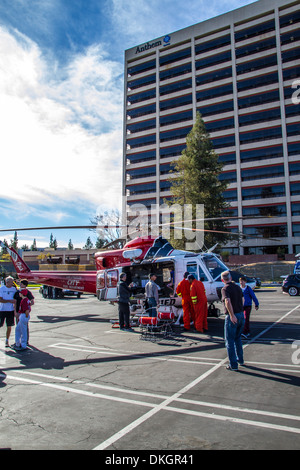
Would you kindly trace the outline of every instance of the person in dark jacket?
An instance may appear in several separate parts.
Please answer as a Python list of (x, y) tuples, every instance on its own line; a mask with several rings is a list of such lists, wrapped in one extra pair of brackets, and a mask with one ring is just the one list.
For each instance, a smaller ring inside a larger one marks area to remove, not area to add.
[(119, 319), (119, 326), (120, 330), (131, 331), (130, 324), (130, 316), (129, 301), (131, 293), (131, 288), (134, 284), (127, 285), (126, 280), (126, 273), (121, 273), (120, 278), (120, 282), (118, 288), (119, 295), (118, 299)]

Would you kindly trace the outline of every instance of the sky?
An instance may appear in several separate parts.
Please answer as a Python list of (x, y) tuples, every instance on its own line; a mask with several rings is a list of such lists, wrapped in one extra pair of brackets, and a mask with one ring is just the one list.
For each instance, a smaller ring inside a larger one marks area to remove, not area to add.
[[(122, 185), (122, 145), (124, 82), (124, 50), (251, 3), (253, 0), (146, 0), (0, 0), (0, 230), (29, 227), (88, 225), (95, 216), (111, 210), (121, 209)], [(38, 247), (48, 247), (51, 231), (57, 240), (59, 247), (65, 247), (70, 238), (75, 247), (82, 247), (89, 236), (95, 242), (97, 234), (88, 230), (54, 230), (42, 231), (18, 232), (19, 245), (31, 245), (35, 238)], [(0, 239), (12, 240), (13, 232), (0, 232)]]

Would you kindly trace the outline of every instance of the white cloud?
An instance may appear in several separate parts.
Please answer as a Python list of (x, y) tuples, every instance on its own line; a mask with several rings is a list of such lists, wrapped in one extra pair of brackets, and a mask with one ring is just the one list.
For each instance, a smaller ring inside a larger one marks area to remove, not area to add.
[(83, 199), (96, 206), (100, 205), (111, 207), (118, 205), (121, 193), (122, 119), (123, 86), (118, 79), (120, 64), (109, 60), (99, 46), (93, 46), (80, 56), (75, 56), (66, 68), (55, 75), (55, 66), (49, 67), (35, 43), (19, 35), (13, 36), (0, 27), (0, 123), (1, 133), (0, 146), (2, 170), (1, 175), (0, 196), (33, 204), (42, 204)]

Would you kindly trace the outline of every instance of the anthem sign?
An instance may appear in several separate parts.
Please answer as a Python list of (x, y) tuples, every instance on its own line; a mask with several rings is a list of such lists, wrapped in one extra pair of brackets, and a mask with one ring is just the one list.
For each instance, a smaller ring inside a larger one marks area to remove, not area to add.
[(141, 46), (137, 46), (135, 54), (136, 54), (147, 51), (149, 50), (163, 45), (166, 46), (170, 45), (170, 43), (171, 37), (168, 35), (164, 37), (163, 41), (161, 40), (155, 41), (151, 43), (147, 42), (147, 43)]

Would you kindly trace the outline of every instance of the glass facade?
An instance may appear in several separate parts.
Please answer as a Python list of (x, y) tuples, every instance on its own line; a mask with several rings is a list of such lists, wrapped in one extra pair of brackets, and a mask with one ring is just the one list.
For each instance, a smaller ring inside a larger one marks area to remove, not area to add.
[[(127, 197), (128, 206), (140, 201), (148, 206), (171, 196), (170, 190), (171, 182), (169, 175), (171, 164), (185, 148), (186, 137), (192, 127), (197, 111), (201, 113), (214, 148), (224, 166), (220, 178), (228, 183), (224, 196), (231, 206), (233, 213), (243, 219), (232, 222), (232, 230), (240, 230), (251, 235), (251, 240), (243, 242), (244, 247), (227, 246), (233, 252), (276, 252), (276, 242), (271, 246), (263, 245), (262, 240), (279, 237), (283, 239), (277, 246), (285, 246), (291, 254), (295, 246), (300, 246), (300, 127), (299, 123), (300, 107), (300, 60), (300, 21), (299, 4), (285, 0), (274, 0), (271, 5), (267, 0), (261, 0), (257, 6), (255, 16), (250, 5), (234, 11), (231, 19), (225, 15), (218, 17), (218, 30), (213, 20), (170, 34), (170, 44), (155, 42), (155, 46), (138, 53), (137, 48), (129, 49), (125, 55), (125, 74), (126, 84), (124, 136), (124, 193)], [(259, 217), (256, 227), (252, 226), (254, 217)], [(270, 217), (274, 217), (274, 224), (270, 223)], [(252, 241), (257, 237), (257, 247)], [(144, 196), (151, 192), (150, 198)]]

